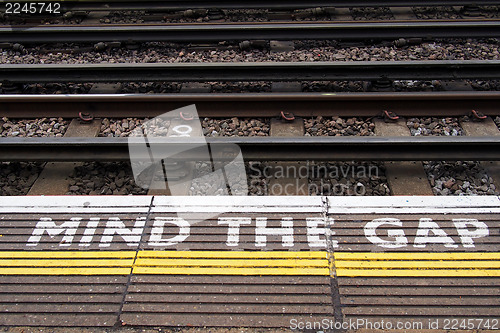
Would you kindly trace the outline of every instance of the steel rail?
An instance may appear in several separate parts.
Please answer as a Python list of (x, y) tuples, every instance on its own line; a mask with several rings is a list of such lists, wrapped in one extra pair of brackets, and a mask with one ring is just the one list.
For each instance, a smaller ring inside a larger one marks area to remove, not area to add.
[(401, 116), (466, 116), (474, 109), (484, 114), (493, 116), (500, 115), (500, 91), (462, 91), (460, 92), (397, 92), (339, 93), (255, 93), (233, 94), (173, 94), (85, 95), (0, 95), (0, 117), (21, 118), (52, 117), (67, 117), (76, 118), (80, 112), (88, 113), (95, 117), (153, 117), (184, 106), (195, 104), (200, 117), (276, 117), (283, 111), (290, 112), (297, 116), (307, 117), (318, 116), (379, 116), (383, 110), (389, 110)]
[(500, 79), (500, 60), (461, 61), (443, 60), (435, 61), (391, 61), (325, 62), (297, 62), (229, 63), (148, 63), (132, 64), (128, 63), (112, 64), (36, 64), (12, 65), (8, 64), (0, 66), (0, 81), (17, 83), (78, 82), (175, 81), (179, 82), (192, 81), (305, 81), (328, 80), (377, 80), (382, 78), (393, 80), (418, 80), (441, 79), (447, 80), (462, 79)]
[[(186, 138), (148, 138), (149, 147), (155, 147), (155, 151), (166, 150), (175, 147), (175, 151), (185, 151), (169, 160), (205, 160), (209, 157), (219, 161), (234, 159), (240, 148), (245, 160), (273, 161), (322, 160), (334, 161), (369, 160), (387, 160), (391, 161), (408, 160), (412, 161), (423, 160), (500, 160), (500, 137), (371, 137), (245, 137), (184, 139)], [(0, 138), (0, 161), (121, 161), (130, 160), (128, 138)], [(150, 161), (150, 151), (143, 138), (134, 138), (131, 144), (134, 148), (134, 161)], [(205, 141), (211, 145), (212, 157), (207, 155)]]
[[(303, 9), (315, 7), (405, 7), (440, 6), (463, 6), (474, 5), (478, 6), (487, 5), (495, 6), (500, 4), (499, 0), (424, 0), (418, 2), (414, 0), (388, 0), (384, 1), (368, 0), (314, 0), (305, 2), (298, 0), (289, 0), (285, 1), (281, 0), (258, 0), (244, 1), (222, 0), (186, 0), (182, 1), (170, 0), (149, 0), (145, 1), (121, 0), (114, 0), (102, 1), (88, 0), (84, 2), (78, 1), (67, 1), (63, 2), (63, 9), (68, 10), (136, 10), (161, 11), (177, 11), (191, 9), (207, 9), (211, 8), (228, 9), (272, 9), (276, 10), (299, 9)], [(20, 0), (21, 3), (29, 0)]]
[(305, 22), (283, 23), (247, 23), (243, 24), (225, 23), (220, 24), (201, 23), (197, 24), (135, 25), (53, 25), (31, 26), (0, 26), (0, 42), (36, 44), (54, 42), (108, 42), (112, 41), (131, 42), (148, 42), (157, 41), (180, 42), (207, 42), (253, 40), (301, 40), (305, 39), (314, 40), (334, 39), (345, 40), (377, 40), (405, 38), (471, 38), (500, 37), (500, 20), (454, 20), (452, 21), (397, 21), (365, 22), (332, 22), (310, 23)]

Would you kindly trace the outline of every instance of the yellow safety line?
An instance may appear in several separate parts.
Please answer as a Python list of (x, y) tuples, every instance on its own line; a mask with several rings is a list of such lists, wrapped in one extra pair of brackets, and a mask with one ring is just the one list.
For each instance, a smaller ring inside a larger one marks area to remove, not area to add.
[(320, 275), (327, 276), (331, 273), (328, 267), (320, 268), (282, 268), (284, 267), (276, 268), (252, 268), (230, 267), (232, 268), (224, 267), (225, 268), (217, 267), (185, 267), (181, 268), (173, 267), (146, 267), (136, 266), (133, 270), (133, 274), (164, 274), (187, 275)]
[(0, 267), (0, 275), (90, 275), (88, 276), (97, 275), (127, 275), (131, 273), (131, 267), (120, 268), (98, 267), (81, 268), (77, 267), (47, 267), (39, 268), (17, 267)]
[(412, 253), (408, 252), (388, 253), (348, 253), (342, 252), (330, 254), (325, 251), (304, 252), (300, 251), (139, 251), (135, 260), (135, 251), (0, 251), (0, 274), (29, 275), (124, 275), (132, 273), (139, 274), (174, 274), (187, 275), (192, 274), (221, 275), (329, 275), (335, 271), (335, 276), (376, 276), (385, 277), (394, 276), (417, 277), (431, 276), (440, 277), (461, 277), (500, 276), (500, 253)]
[(21, 275), (117, 275), (130, 274), (132, 270), (137, 274), (178, 274), (239, 275), (330, 275), (328, 252), (315, 251), (311, 252), (275, 251), (170, 251), (140, 251), (134, 263), (136, 252), (132, 251), (0, 251), (0, 274)]
[(0, 251), (0, 258), (12, 259), (17, 258), (42, 258), (46, 259), (57, 258), (135, 258), (136, 251)]
[(400, 269), (404, 268), (413, 269), (425, 269), (444, 268), (448, 269), (453, 268), (488, 268), (486, 269), (500, 268), (500, 261), (342, 261), (338, 260), (335, 265), (338, 268), (350, 268), (357, 269), (355, 268), (364, 269)]
[(372, 253), (368, 253), (336, 252), (332, 254), (336, 260), (500, 260), (500, 252), (477, 253), (473, 252), (436, 253), (424, 253), (404, 252)]
[(259, 259), (268, 258), (274, 258), (278, 259), (293, 258), (322, 259), (328, 258), (328, 253), (324, 251), (249, 251), (140, 251), (138, 254), (138, 258), (143, 258), (147, 257), (152, 258), (255, 258)]
[(324, 259), (317, 260), (301, 259), (254, 259), (243, 260), (239, 259), (150, 259), (140, 258), (136, 261), (135, 266), (156, 266), (179, 267), (328, 267), (328, 260)]
[(134, 260), (132, 259), (115, 259), (111, 260), (101, 259), (75, 259), (71, 260), (65, 259), (54, 260), (50, 259), (0, 259), (0, 267), (132, 267)]
[(367, 270), (345, 269), (337, 269), (336, 272), (337, 276), (342, 277), (500, 277), (500, 270), (487, 270), (471, 269), (449, 270), (382, 270)]
[(500, 276), (500, 253), (476, 253), (472, 252), (466, 253), (413, 253), (409, 252), (393, 253), (352, 253), (340, 252), (333, 254), (335, 270), (336, 275), (340, 277), (451, 277), (485, 277)]

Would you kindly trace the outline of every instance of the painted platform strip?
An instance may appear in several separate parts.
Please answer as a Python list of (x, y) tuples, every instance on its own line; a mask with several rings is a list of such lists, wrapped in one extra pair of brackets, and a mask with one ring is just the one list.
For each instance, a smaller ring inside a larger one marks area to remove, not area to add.
[(151, 274), (224, 275), (323, 275), (328, 276), (330, 272), (327, 252), (303, 252), (273, 251), (267, 252), (261, 251), (257, 252), (243, 251), (140, 251), (133, 270), (133, 274)]
[[(290, 252), (278, 251), (264, 252), (236, 251), (139, 251), (134, 263), (135, 252), (125, 251), (78, 252), (74, 251), (41, 252), (33, 251), (2, 251), (0, 255), (0, 275), (115, 275), (140, 274), (209, 275), (330, 275), (328, 252)], [(340, 253), (333, 253), (336, 276), (406, 276), (411, 277), (426, 276), (447, 277), (500, 276), (500, 253)]]
[(500, 253), (412, 253), (407, 252), (403, 253), (333, 253), (336, 276), (362, 277), (360, 276), (387, 277), (395, 276), (404, 277), (495, 277), (500, 276)]
[(5, 270), (0, 275), (0, 325), (57, 326), (96, 326), (131, 325), (158, 326), (289, 327), (291, 320), (310, 321), (368, 318), (389, 321), (400, 319), (416, 321), (426, 318), (463, 317), (489, 319), (498, 317), (500, 306), (500, 277), (496, 275), (499, 270), (500, 228), (500, 201), (498, 197), (393, 197), (389, 198), (289, 197), (274, 198), (188, 197), (83, 197), (60, 197), (0, 198), (0, 265)]
[(84, 275), (88, 276), (97, 275), (128, 275), (131, 273), (135, 257), (135, 252), (127, 251), (65, 251), (2, 251), (0, 254), (0, 275)]
[(0, 255), (0, 275), (115, 275), (142, 274), (207, 275), (324, 275), (328, 276), (330, 272), (327, 252), (293, 252), (275, 251), (271, 252), (225, 251), (139, 251), (135, 260), (136, 252), (126, 251), (91, 251), (87, 252), (67, 251), (48, 252), (26, 251), (2, 251)]

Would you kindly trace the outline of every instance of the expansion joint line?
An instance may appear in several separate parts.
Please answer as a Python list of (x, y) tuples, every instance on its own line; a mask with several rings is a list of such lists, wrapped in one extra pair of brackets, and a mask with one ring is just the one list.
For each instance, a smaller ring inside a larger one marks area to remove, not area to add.
[(120, 306), (117, 312), (117, 320), (114, 326), (117, 327), (121, 327), (123, 324), (120, 318), (122, 314), (123, 307), (125, 303), (128, 292), (129, 286), (130, 286), (133, 274), (133, 270), (135, 266), (140, 250), (141, 251), (144, 240), (147, 234), (147, 227), (152, 209), (154, 200), (154, 195), (151, 199), (146, 217), (145, 216), (144, 226), (139, 243), (136, 249), (135, 254), (133, 261), (124, 291)]
[(328, 255), (328, 259), (330, 272), (330, 281), (331, 293), (334, 315), (335, 321), (342, 323), (344, 318), (343, 317), (342, 309), (341, 305), (339, 288), (336, 273), (333, 242), (332, 235), (332, 221), (328, 214), (330, 206), (329, 198), (323, 195), (322, 200), (322, 217), (325, 222), (325, 236)]

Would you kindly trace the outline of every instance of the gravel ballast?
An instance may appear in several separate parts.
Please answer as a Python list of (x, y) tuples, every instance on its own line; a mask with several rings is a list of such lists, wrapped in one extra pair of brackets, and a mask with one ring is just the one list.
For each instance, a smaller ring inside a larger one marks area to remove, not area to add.
[(131, 168), (130, 163), (121, 162), (117, 163), (110, 163), (90, 162), (76, 167), (73, 173), (70, 177), (68, 192), (65, 194), (72, 195), (127, 195), (131, 194), (138, 195), (143, 195), (147, 194), (147, 190), (140, 187), (135, 184)]
[[(165, 24), (178, 23), (203, 23), (224, 22), (228, 23), (247, 22), (294, 21), (326, 21), (342, 19), (361, 21), (378, 20), (394, 20), (390, 7), (355, 7), (349, 8), (350, 17), (345, 17), (344, 13), (332, 7), (325, 8), (310, 8), (294, 10), (288, 10), (284, 8), (280, 10), (254, 9), (191, 9), (165, 13), (148, 12), (144, 10), (124, 11), (110, 11), (108, 15), (99, 18), (100, 24), (126, 24), (161, 23)], [(463, 7), (439, 6), (425, 7), (420, 6), (412, 8), (414, 14), (419, 20), (440, 19), (494, 18), (499, 16), (499, 6), (482, 6), (476, 7), (471, 10)], [(87, 15), (81, 11), (68, 11), (54, 17), (46, 17), (34, 21), (30, 18), (29, 23), (46, 25), (51, 24), (84, 24), (88, 23), (87, 19), (96, 19), (95, 14)], [(22, 25), (29, 22), (24, 18), (11, 15), (1, 15), (0, 23), (8, 25)], [(342, 16), (338, 17), (340, 12)]]
[[(272, 53), (268, 47), (262, 49), (240, 50), (237, 44), (229, 44), (224, 48), (214, 46), (206, 48), (194, 49), (186, 45), (160, 42), (138, 44), (138, 49), (133, 50), (123, 47), (103, 51), (81, 52), (77, 53), (54, 51), (42, 51), (40, 47), (27, 47), (24, 53), (17, 52), (11, 49), (2, 49), (0, 53), (0, 64), (40, 64), (61, 63), (74, 64), (97, 63), (167, 63), (212, 62), (272, 62), (333, 61), (391, 61), (414, 60), (496, 60), (500, 59), (499, 42), (495, 39), (480, 40), (466, 39), (451, 41), (436, 41), (398, 47), (391, 43), (386, 43), (371, 45), (344, 46), (335, 41), (295, 41), (295, 51)], [(67, 44), (66, 49), (72, 50), (74, 46)]]
[(238, 118), (234, 117), (229, 119), (203, 118), (202, 122), (203, 132), (206, 137), (219, 137), (226, 136), (224, 137), (245, 136), (269, 136), (270, 127), (269, 122), (270, 122), (269, 118), (257, 118), (253, 119), (249, 118)]
[[(390, 90), (378, 90), (374, 88), (371, 82), (363, 81), (312, 81), (308, 82), (301, 82), (300, 92), (320, 92), (324, 93), (335, 92), (354, 92), (377, 91), (392, 91)], [(259, 83), (251, 82), (237, 82), (233, 83), (219, 82), (215, 82), (207, 83), (209, 89), (208, 93), (268, 93), (272, 92), (272, 82), (268, 81)], [(144, 82), (140, 83), (135, 83), (132, 88), (127, 84), (116, 93), (129, 94), (158, 94), (183, 93), (180, 83), (166, 84), (162, 83), (157, 85), (155, 82)], [(392, 87), (394, 92), (417, 92), (446, 91), (444, 85), (448, 82), (435, 80), (431, 81), (398, 80), (393, 82)], [(477, 80), (467, 80), (463, 82), (476, 91), (500, 91), (500, 80), (479, 81)], [(59, 88), (53, 88), (51, 84), (44, 84), (35, 92), (30, 88), (34, 85), (27, 85), (16, 93), (33, 94), (62, 94)], [(92, 84), (84, 83), (78, 85), (90, 87), (70, 91), (68, 90), (67, 94), (89, 94)], [(0, 82), (0, 94), (11, 94), (11, 92), (2, 89), (2, 86)]]
[(341, 196), (381, 196), (390, 195), (390, 191), (385, 174), (385, 168), (383, 163), (375, 162), (332, 162), (330, 163), (311, 163), (309, 171), (309, 195), (316, 195)]
[(132, 118), (118, 119), (113, 119), (103, 118), (101, 124), (101, 129), (98, 135), (100, 137), (128, 137), (137, 127), (142, 125), (147, 119)]
[(38, 177), (43, 168), (43, 163), (6, 162), (0, 162), (0, 196), (7, 196), (26, 195), (31, 187)]
[(11, 120), (6, 117), (0, 118), (0, 137), (62, 137), (66, 131), (69, 125), (69, 121), (65, 120), (62, 118), (47, 118), (33, 119)]
[(393, 20), (394, 16), (388, 7), (354, 7), (350, 8), (350, 12), (353, 19), (357, 21), (374, 20)]
[(304, 118), (305, 136), (348, 136), (352, 135), (365, 136), (371, 136), (375, 135), (374, 132), (375, 124), (370, 120), (354, 117), (349, 118), (337, 117), (325, 117), (319, 116), (315, 118), (305, 119)]
[(457, 118), (449, 117), (445, 118), (431, 117), (425, 117), (423, 118), (412, 118), (408, 119), (407, 124), (411, 132), (412, 136), (430, 136), (434, 135), (439, 136), (460, 136), (464, 135), (462, 128), (461, 128)]
[(453, 19), (453, 20), (461, 18), (459, 12), (450, 6), (442, 6), (438, 7), (417, 7), (413, 8), (413, 12), (418, 19)]
[[(423, 165), (434, 194), (439, 195), (498, 195), (499, 193), (494, 184), (492, 178), (488, 176), (486, 172), (477, 161), (458, 161), (454, 162), (432, 161), (424, 161)], [(460, 136), (465, 135), (460, 125), (458, 118), (450, 117), (445, 118), (427, 117), (422, 118), (411, 118), (407, 120), (407, 124), (413, 136)]]

